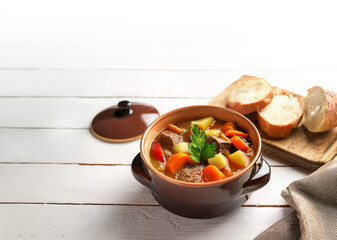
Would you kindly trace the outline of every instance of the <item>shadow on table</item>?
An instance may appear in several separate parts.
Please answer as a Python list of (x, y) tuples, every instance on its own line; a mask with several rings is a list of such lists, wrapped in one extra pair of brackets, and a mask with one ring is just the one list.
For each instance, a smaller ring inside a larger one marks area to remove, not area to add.
[[(225, 215), (216, 218), (208, 219), (192, 219), (181, 217), (171, 213), (158, 205), (148, 206), (131, 205), (118, 205), (110, 206), (109, 211), (106, 216), (105, 223), (108, 224), (107, 228), (108, 234), (114, 239), (206, 239), (250, 239), (292, 211), (290, 208), (278, 208), (270, 209), (266, 212), (266, 208), (248, 207), (241, 207)], [(259, 221), (263, 218), (262, 222)]]

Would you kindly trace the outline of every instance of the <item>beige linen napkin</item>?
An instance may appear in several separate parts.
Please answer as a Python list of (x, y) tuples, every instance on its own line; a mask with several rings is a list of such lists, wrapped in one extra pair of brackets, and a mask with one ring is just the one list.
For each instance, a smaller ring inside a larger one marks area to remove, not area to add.
[(332, 239), (337, 240), (337, 159), (324, 165), (315, 172), (304, 178), (291, 183), (281, 194), (284, 199), (296, 210), (291, 214), (274, 224), (255, 238), (256, 240), (283, 239), (287, 240), (290, 239)]

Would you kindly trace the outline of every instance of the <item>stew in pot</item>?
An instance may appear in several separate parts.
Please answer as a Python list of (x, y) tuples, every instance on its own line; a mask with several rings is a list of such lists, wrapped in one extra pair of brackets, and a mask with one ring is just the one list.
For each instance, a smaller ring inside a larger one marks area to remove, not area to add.
[(159, 171), (172, 178), (183, 181), (197, 183), (215, 181), (223, 179), (232, 176), (241, 171), (251, 162), (254, 157), (254, 148), (252, 143), (248, 134), (243, 131), (234, 123), (217, 120), (212, 117), (208, 117), (196, 120), (188, 120), (170, 124), (156, 136), (151, 146), (150, 153), (152, 165)]

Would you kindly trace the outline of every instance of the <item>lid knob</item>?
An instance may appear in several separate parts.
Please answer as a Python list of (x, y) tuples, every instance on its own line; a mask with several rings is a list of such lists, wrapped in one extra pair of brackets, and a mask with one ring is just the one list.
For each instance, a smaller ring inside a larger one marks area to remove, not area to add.
[(131, 106), (131, 102), (130, 102), (126, 100), (122, 101), (121, 101), (117, 104), (118, 108), (114, 113), (114, 116), (117, 118), (121, 118), (126, 116), (132, 114), (133, 110), (132, 112)]
[(124, 109), (129, 109), (131, 106), (131, 102), (130, 102), (126, 100), (122, 101), (120, 101), (117, 106), (121, 109), (126, 110)]

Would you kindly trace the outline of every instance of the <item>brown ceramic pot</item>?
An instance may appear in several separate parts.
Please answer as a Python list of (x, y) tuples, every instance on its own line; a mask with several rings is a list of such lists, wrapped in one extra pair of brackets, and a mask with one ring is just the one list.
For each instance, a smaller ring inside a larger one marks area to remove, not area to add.
[[(170, 211), (178, 215), (191, 218), (210, 218), (222, 215), (240, 206), (247, 201), (252, 192), (261, 188), (268, 183), (270, 176), (270, 167), (261, 156), (261, 139), (258, 131), (251, 121), (235, 111), (223, 107), (204, 105), (199, 105), (180, 108), (167, 113), (156, 119), (146, 130), (141, 140), (140, 153), (134, 159), (132, 163), (132, 171), (133, 175), (139, 182), (147, 187), (151, 190), (153, 196), (160, 205)], [(150, 160), (150, 147), (152, 142), (159, 132), (163, 130), (169, 123), (173, 123), (189, 119), (197, 119), (212, 116), (219, 120), (235, 122), (241, 129), (248, 133), (254, 146), (255, 156), (253, 160), (244, 170), (231, 177), (218, 181), (203, 183), (191, 183), (177, 180), (169, 177), (160, 172), (153, 167)]]

